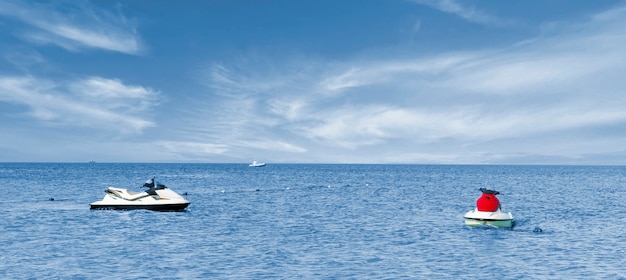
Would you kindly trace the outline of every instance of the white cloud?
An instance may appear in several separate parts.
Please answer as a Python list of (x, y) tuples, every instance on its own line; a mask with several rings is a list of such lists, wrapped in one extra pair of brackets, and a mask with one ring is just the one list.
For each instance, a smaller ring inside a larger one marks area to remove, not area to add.
[(370, 106), (363, 108), (349, 107), (337, 107), (321, 112), (316, 116), (310, 116), (316, 120), (311, 127), (302, 127), (303, 135), (308, 138), (317, 139), (329, 142), (352, 149), (365, 145), (373, 145), (381, 143), (384, 138), (391, 137), (390, 132), (399, 126), (402, 126), (409, 117), (406, 111), (378, 106)]
[(130, 25), (130, 21), (120, 15), (115, 15), (103, 10), (89, 6), (87, 2), (75, 1), (65, 3), (63, 14), (59, 13), (55, 5), (20, 1), (1, 1), (0, 6), (0, 16), (14, 18), (30, 25), (33, 29), (24, 30), (20, 32), (21, 36), (31, 41), (44, 44), (54, 44), (69, 50), (75, 51), (84, 48), (94, 48), (130, 54), (139, 54), (142, 49), (134, 26)]
[(444, 12), (456, 15), (470, 22), (485, 24), (501, 23), (502, 20), (494, 16), (488, 14), (473, 7), (467, 7), (458, 2), (454, 0), (412, 0), (413, 2), (424, 5), (430, 6), (443, 12)]
[(351, 68), (337, 76), (333, 76), (329, 77), (320, 83), (322, 93), (326, 92), (331, 93), (339, 91), (347, 88), (351, 88), (366, 85), (370, 81), (363, 79), (355, 79), (356, 76), (363, 76), (359, 73), (362, 69), (355, 68)]
[(40, 64), (46, 61), (44, 57), (40, 53), (33, 50), (19, 50), (15, 51), (11, 51), (4, 54), (5, 59), (20, 69), (24, 71), (32, 66)]
[[(221, 126), (237, 131), (240, 138), (271, 138), (314, 153), (314, 146), (341, 148), (356, 152), (373, 151), (395, 142), (411, 143), (417, 150), (404, 156), (390, 154), (385, 157), (387, 161), (421, 159), (428, 161), (455, 162), (499, 161), (504, 157), (526, 156), (534, 147), (511, 144), (542, 139), (542, 152), (559, 151), (552, 156), (574, 158), (576, 154), (593, 152), (588, 142), (607, 136), (577, 133), (626, 123), (624, 89), (626, 85), (620, 74), (626, 69), (626, 55), (621, 48), (626, 42), (626, 35), (621, 31), (626, 25), (625, 8), (617, 12), (605, 13), (580, 26), (570, 27), (502, 49), (473, 50), (457, 53), (444, 53), (428, 57), (420, 56), (379, 59), (373, 56), (341, 61), (314, 62), (315, 67), (297, 67), (309, 64), (309, 60), (301, 58), (297, 61), (262, 64), (275, 71), (261, 71), (255, 63), (219, 64), (219, 74), (206, 82), (210, 87), (230, 94), (219, 99), (212, 99), (216, 108), (226, 104), (239, 104), (244, 112), (219, 119)], [(451, 1), (443, 1), (439, 7), (473, 21), (488, 23), (496, 20), (475, 11), (470, 13)], [(447, 143), (451, 149), (459, 148), (464, 155), (456, 157), (449, 153), (426, 152), (429, 146)], [(567, 146), (558, 143), (563, 139), (552, 135), (564, 133), (573, 137)], [(498, 143), (493, 148), (480, 143)], [(210, 119), (205, 125), (214, 126)], [(507, 155), (499, 154), (508, 149)]]
[(233, 143), (233, 147), (238, 147), (251, 148), (263, 150), (276, 151), (292, 153), (303, 153), (307, 151), (307, 149), (302, 147), (297, 146), (286, 142), (280, 141), (273, 141), (258, 139), (253, 140), (255, 141), (240, 141)]
[(228, 152), (230, 150), (228, 146), (221, 144), (201, 143), (197, 142), (177, 141), (157, 141), (156, 144), (163, 148), (163, 152), (170, 153), (185, 157), (204, 157), (208, 155), (221, 154)]
[[(65, 126), (91, 127), (129, 133), (140, 133), (145, 128), (154, 126), (153, 122), (145, 119), (142, 115), (150, 106), (154, 105), (153, 100), (157, 97), (158, 93), (148, 89), (135, 86), (127, 86), (116, 80), (108, 80), (97, 77), (81, 80), (66, 86), (44, 79), (38, 79), (31, 77), (0, 77), (0, 101), (24, 105), (30, 107), (32, 116), (43, 121)], [(84, 92), (101, 92), (106, 89), (110, 89), (110, 85), (115, 85), (116, 95), (105, 96), (101, 95), (96, 98), (86, 98)]]
[(75, 82), (70, 85), (71, 90), (80, 98), (88, 101), (94, 103), (98, 101), (106, 101), (103, 105), (112, 110), (116, 110), (121, 108), (125, 108), (131, 110), (143, 111), (154, 105), (156, 91), (146, 87), (123, 84), (119, 79), (107, 79), (99, 77), (93, 77)]

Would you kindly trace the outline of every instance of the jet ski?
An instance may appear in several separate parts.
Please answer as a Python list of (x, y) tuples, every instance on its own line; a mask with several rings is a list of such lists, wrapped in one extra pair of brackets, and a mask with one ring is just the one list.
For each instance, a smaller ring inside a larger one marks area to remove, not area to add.
[(481, 188), (479, 189), (482, 193), (481, 197), (476, 202), (476, 207), (474, 210), (467, 212), (464, 216), (465, 224), (469, 226), (489, 226), (503, 228), (510, 228), (514, 226), (514, 220), (513, 216), (509, 211), (508, 213), (502, 212), (500, 203), (496, 195), (500, 194), (498, 191)]
[(144, 209), (156, 211), (183, 211), (190, 203), (180, 195), (159, 183), (153, 177), (145, 182), (143, 187), (149, 188), (145, 191), (141, 192), (134, 192), (126, 189), (111, 187), (107, 188), (103, 200), (94, 202), (90, 204), (90, 209), (107, 210), (123, 210)]

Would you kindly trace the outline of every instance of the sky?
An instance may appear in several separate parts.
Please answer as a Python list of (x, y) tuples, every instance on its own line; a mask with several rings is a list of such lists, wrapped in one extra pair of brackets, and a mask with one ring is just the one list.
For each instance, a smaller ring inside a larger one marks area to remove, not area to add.
[(0, 0), (0, 162), (147, 162), (248, 163), (254, 160), (270, 163), (487, 164), (545, 164), (626, 165), (626, 1), (608, 0), (589, 1), (543, 0), (481, 1), (435, 0), (216, 0), (36, 1)]

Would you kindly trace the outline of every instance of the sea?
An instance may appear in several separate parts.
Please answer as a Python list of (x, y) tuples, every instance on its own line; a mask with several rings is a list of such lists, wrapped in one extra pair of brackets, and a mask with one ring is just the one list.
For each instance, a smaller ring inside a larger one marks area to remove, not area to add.
[[(626, 166), (407, 165), (331, 164), (270, 164), (259, 169), (246, 164), (108, 163), (0, 163), (0, 278), (5, 279), (626, 279)], [(90, 210), (89, 203), (103, 199), (105, 188), (111, 186), (140, 191), (144, 182), (152, 177), (192, 202), (185, 212)], [(503, 211), (512, 213), (516, 221), (515, 227), (508, 229), (485, 227), (472, 228), (464, 225), (463, 215), (474, 208), (480, 188), (498, 190)]]

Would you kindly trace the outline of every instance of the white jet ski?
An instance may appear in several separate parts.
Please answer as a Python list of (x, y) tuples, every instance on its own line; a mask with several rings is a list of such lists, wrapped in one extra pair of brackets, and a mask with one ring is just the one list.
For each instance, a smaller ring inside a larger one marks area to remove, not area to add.
[(505, 228), (509, 228), (513, 227), (514, 223), (514, 218), (510, 212), (506, 213), (499, 210), (493, 212), (479, 211), (476, 209), (466, 213), (464, 216), (465, 220), (465, 224), (469, 226), (484, 226), (482, 225), (497, 227)]
[(158, 211), (183, 211), (191, 203), (184, 198), (164, 185), (159, 183), (153, 178), (147, 181), (144, 185), (148, 190), (141, 192), (134, 192), (126, 189), (111, 187), (106, 189), (104, 199), (90, 204), (91, 209), (110, 210), (123, 210), (144, 209)]
[(253, 161), (250, 165), (249, 163), (249, 167), (265, 167), (266, 163), (262, 162)]
[(465, 224), (469, 226), (488, 226), (504, 228), (510, 228), (514, 226), (514, 220), (513, 216), (510, 212), (506, 213), (501, 211), (500, 203), (496, 196), (499, 192), (482, 188), (480, 188), (483, 194), (476, 202), (477, 206), (474, 210), (467, 212), (464, 216)]

